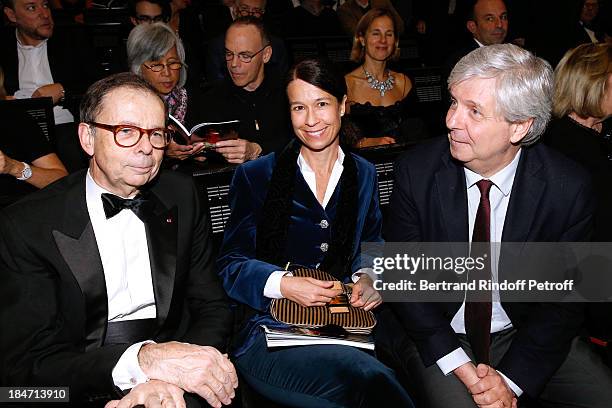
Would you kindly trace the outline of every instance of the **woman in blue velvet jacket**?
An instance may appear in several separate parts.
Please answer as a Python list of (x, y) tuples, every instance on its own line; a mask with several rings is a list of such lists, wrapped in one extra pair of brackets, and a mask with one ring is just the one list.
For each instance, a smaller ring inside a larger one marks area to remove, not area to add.
[(379, 406), (383, 402), (389, 406), (412, 407), (411, 401), (391, 370), (365, 351), (343, 345), (317, 345), (268, 349), (260, 325), (283, 326), (271, 318), (269, 311), (271, 299), (284, 297), (306, 306), (322, 306), (338, 294), (331, 282), (292, 276), (282, 269), (287, 262), (324, 270), (345, 282), (355, 281), (351, 302), (353, 306), (371, 310), (381, 303), (380, 294), (373, 288), (373, 278), (367, 268), (361, 268), (360, 243), (381, 241), (381, 213), (378, 205), (375, 167), (363, 159), (341, 149), (339, 136), (346, 97), (346, 84), (329, 63), (312, 59), (300, 62), (290, 70), (287, 89), (293, 129), (297, 137), (280, 155), (272, 154), (237, 167), (230, 191), (232, 213), (226, 229), (218, 264), (225, 288), (231, 298), (244, 305), (250, 312), (237, 337), (233, 357), (241, 376), (257, 391), (272, 400), (288, 406), (309, 407)]

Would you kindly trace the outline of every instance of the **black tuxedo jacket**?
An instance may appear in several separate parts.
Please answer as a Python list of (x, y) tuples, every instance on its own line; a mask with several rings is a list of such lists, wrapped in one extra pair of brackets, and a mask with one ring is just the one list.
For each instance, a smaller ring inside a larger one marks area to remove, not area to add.
[[(575, 163), (542, 144), (522, 149), (503, 228), (502, 242), (538, 242), (581, 241), (588, 240), (592, 222), (593, 203), (590, 183), (587, 174)], [(396, 163), (395, 183), (389, 211), (390, 217), (385, 230), (385, 240), (390, 241), (453, 242), (469, 242), (467, 191), (463, 166), (450, 156), (448, 139), (444, 137), (418, 147), (402, 156)], [(583, 320), (583, 309), (579, 304), (505, 303), (502, 297), (502, 305), (517, 331), (512, 344), (497, 368), (511, 379), (529, 395), (536, 396), (563, 361), (569, 349), (570, 342), (576, 335)], [(460, 307), (460, 303), (406, 303), (392, 305), (398, 318), (415, 342), (424, 363), (427, 367), (461, 345), (449, 323)], [(500, 271), (505, 261), (503, 251), (500, 258)]]
[[(66, 100), (61, 104), (68, 109), (78, 119), (78, 102), (80, 97), (102, 74), (91, 42), (84, 27), (61, 27), (55, 26), (54, 33), (47, 41), (47, 52), (52, 76), (55, 83), (61, 83), (66, 93)], [(13, 95), (19, 88), (19, 69), (16, 33), (14, 26), (4, 30), (0, 36), (0, 64), (3, 68), (5, 76), (5, 88), (8, 95)]]
[[(69, 385), (71, 400), (114, 394), (111, 372), (119, 358), (129, 345), (104, 346), (103, 342), (107, 325), (107, 298), (104, 273), (91, 222), (87, 211), (85, 193), (85, 172), (81, 170), (7, 208), (0, 216), (0, 306), (2, 334), (0, 343), (2, 385)], [(157, 313), (157, 328), (153, 340), (160, 342), (176, 340), (225, 349), (231, 323), (231, 316), (226, 297), (214, 268), (208, 222), (201, 208), (197, 191), (191, 180), (183, 175), (172, 172), (162, 172), (149, 188), (155, 205), (154, 211), (145, 224), (148, 243)]]

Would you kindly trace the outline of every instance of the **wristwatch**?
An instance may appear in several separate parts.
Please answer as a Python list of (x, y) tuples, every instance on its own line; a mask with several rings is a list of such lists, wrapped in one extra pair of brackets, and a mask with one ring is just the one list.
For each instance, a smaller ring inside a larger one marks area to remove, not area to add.
[(23, 162), (22, 163), (24, 166), (23, 171), (22, 169), (21, 176), (16, 178), (18, 179), (17, 180), (23, 181), (27, 180), (32, 176), (32, 172), (31, 168), (27, 163)]

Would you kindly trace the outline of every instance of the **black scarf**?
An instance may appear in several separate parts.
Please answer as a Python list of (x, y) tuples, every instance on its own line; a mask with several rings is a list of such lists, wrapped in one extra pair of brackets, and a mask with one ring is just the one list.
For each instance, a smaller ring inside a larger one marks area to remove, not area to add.
[[(285, 249), (294, 193), (297, 168), (297, 159), (299, 155), (301, 144), (293, 140), (278, 157), (271, 179), (268, 191), (264, 203), (260, 220), (257, 227), (256, 242), (256, 258), (275, 265), (283, 266), (290, 260), (286, 259)], [(331, 225), (331, 243), (320, 268), (341, 280), (346, 276), (350, 276), (358, 207), (358, 184), (356, 163), (351, 154), (347, 153), (344, 158), (342, 175), (339, 182), (340, 190), (336, 216)]]

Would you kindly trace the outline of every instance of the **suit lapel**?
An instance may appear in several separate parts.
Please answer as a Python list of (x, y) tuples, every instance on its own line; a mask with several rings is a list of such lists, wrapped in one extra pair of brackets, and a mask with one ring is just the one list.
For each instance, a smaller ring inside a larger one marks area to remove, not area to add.
[(154, 292), (156, 304), (158, 326), (161, 326), (167, 318), (173, 293), (175, 279), (177, 259), (178, 210), (176, 206), (168, 209), (154, 193), (150, 194), (151, 199), (154, 203), (154, 210), (145, 223)]
[(533, 156), (536, 152), (526, 147), (522, 152), (515, 178), (506, 215), (502, 236), (502, 242), (526, 242), (530, 240), (529, 232), (532, 231), (532, 226), (543, 195), (546, 184), (537, 174), (542, 165), (537, 157)]
[(466, 189), (465, 178), (462, 167), (451, 161), (449, 154), (443, 158), (444, 167), (435, 174), (436, 186), (438, 193), (440, 214), (443, 220), (443, 225), (445, 228), (448, 242), (468, 242), (468, 227), (467, 194)]
[(90, 221), (86, 206), (85, 191), (85, 175), (83, 171), (73, 176), (79, 180), (70, 188), (66, 195), (66, 203), (61, 230), (54, 230), (52, 234), (60, 253), (79, 285), (85, 299), (86, 315), (86, 350), (94, 349), (102, 345), (108, 316), (106, 287), (103, 269), (92, 225)]

